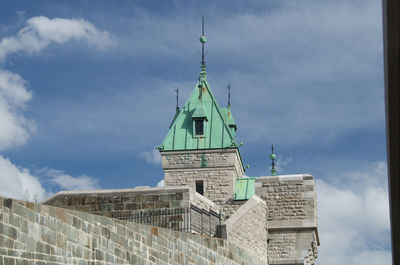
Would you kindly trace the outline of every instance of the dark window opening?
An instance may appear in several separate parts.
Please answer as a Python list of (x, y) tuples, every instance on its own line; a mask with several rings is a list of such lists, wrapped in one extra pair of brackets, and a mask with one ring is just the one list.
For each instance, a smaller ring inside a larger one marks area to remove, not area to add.
[(196, 188), (196, 192), (202, 195), (204, 195), (204, 189), (203, 180), (196, 180), (195, 182)]
[(195, 120), (195, 135), (204, 135), (204, 120)]

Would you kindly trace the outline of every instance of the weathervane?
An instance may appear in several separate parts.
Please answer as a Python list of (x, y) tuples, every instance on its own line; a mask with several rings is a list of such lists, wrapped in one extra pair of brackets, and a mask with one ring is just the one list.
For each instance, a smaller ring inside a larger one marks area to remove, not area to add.
[(271, 167), (272, 165), (271, 172), (271, 176), (276, 176), (275, 162), (276, 158), (276, 154), (274, 152), (274, 148), (272, 143), (272, 152), (270, 156), (270, 158), (272, 161)]

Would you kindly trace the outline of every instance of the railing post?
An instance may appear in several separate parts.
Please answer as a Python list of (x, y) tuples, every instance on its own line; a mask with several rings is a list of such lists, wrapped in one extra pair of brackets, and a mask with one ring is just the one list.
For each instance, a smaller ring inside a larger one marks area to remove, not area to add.
[(209, 235), (210, 237), (212, 232), (211, 229), (211, 213), (209, 210)]
[[(221, 227), (222, 223), (221, 222), (221, 210), (219, 210), (219, 218), (218, 216), (219, 220), (219, 227)], [(221, 231), (222, 233), (221, 229), (219, 229), (219, 236), (221, 239), (222, 236), (222, 234)]]

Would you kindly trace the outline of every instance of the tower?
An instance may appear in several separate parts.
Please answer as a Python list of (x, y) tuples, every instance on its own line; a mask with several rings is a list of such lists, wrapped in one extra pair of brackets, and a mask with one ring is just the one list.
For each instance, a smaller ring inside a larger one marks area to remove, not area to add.
[(201, 38), (202, 51), (201, 71), (197, 82), (190, 96), (182, 109), (177, 108), (175, 116), (172, 121), (168, 132), (161, 145), (158, 149), (161, 153), (165, 184), (167, 186), (188, 186), (218, 204), (225, 204), (228, 200), (233, 198), (236, 180), (245, 173), (236, 139), (236, 131), (237, 127), (231, 112), (230, 99), (226, 108), (220, 107), (214, 97), (207, 79), (206, 66), (204, 58), (204, 46), (207, 40), (204, 34), (204, 17)]

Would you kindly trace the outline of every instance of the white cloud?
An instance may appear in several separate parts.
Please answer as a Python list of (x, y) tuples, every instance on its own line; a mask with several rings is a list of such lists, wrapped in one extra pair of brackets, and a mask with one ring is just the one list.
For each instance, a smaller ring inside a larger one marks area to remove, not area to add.
[[(325, 265), (341, 264), (370, 265), (380, 264), (385, 265), (391, 264), (391, 255), (389, 249), (390, 240), (389, 229), (389, 210), (387, 186), (387, 178), (386, 171), (382, 170), (385, 163), (381, 162), (376, 162), (363, 170), (350, 172), (345, 172), (338, 174), (337, 178), (351, 180), (346, 185), (334, 184), (319, 180), (316, 181), (320, 239), (321, 243), (319, 250), (318, 264)], [(356, 179), (357, 181), (351, 182)]]
[(292, 163), (293, 159), (291, 157), (287, 158), (286, 158), (282, 155), (277, 155), (276, 163), (275, 167), (278, 175), (283, 172), (285, 172), (286, 167), (290, 164)]
[(72, 190), (87, 190), (98, 189), (100, 188), (97, 179), (84, 175), (76, 177), (71, 176), (65, 173), (64, 171), (60, 170), (45, 168), (37, 171), (49, 178), (51, 183), (58, 185), (61, 189)]
[(33, 122), (25, 118), (21, 113), (27, 101), (31, 100), (31, 93), (27, 88), (27, 82), (17, 74), (4, 70), (0, 69), (0, 147), (0, 151), (4, 150), (10, 147), (21, 145), (25, 143), (29, 137), (30, 133), (34, 131), (35, 127)]
[[(57, 18), (51, 19), (42, 16), (30, 18), (27, 22), (27, 26), (20, 30), (16, 36), (5, 38), (0, 41), (0, 61), (4, 61), (8, 54), (20, 51), (25, 51), (29, 53), (38, 52), (53, 42), (61, 44), (70, 40), (83, 40), (99, 48), (103, 48), (113, 44), (110, 33), (98, 30), (93, 24), (83, 19), (67, 19)], [(0, 68), (0, 151), (13, 147), (24, 144), (35, 129), (34, 122), (24, 117), (22, 112), (27, 102), (31, 99), (32, 95), (28, 88), (28, 83), (19, 75)], [(0, 155), (0, 195), (14, 198), (30, 200), (36, 199), (41, 200), (52, 194), (41, 185), (38, 177), (30, 174), (29, 169), (17, 166), (8, 159)], [(38, 174), (43, 174), (50, 179), (51, 183), (62, 189), (94, 189), (99, 187), (97, 180), (85, 175), (73, 177), (60, 170), (46, 169), (38, 170)]]
[(30, 170), (26, 168), (20, 167), (14, 164), (8, 159), (0, 155), (0, 196), (26, 200), (36, 200), (41, 201), (51, 195), (51, 191), (46, 189), (40, 182), (39, 177), (45, 177), (50, 180), (50, 184), (55, 185), (56, 189), (78, 190), (97, 189), (99, 188), (98, 180), (85, 175), (77, 177), (70, 176), (61, 170), (49, 169), (48, 168), (37, 170), (32, 174)]
[(10, 160), (5, 158), (0, 155), (0, 195), (2, 196), (20, 199), (27, 199), (31, 200), (36, 198), (40, 201), (47, 197), (47, 193), (39, 181), (38, 177), (31, 175), (29, 169), (19, 167), (10, 162)]
[(4, 61), (8, 54), (20, 51), (25, 51), (29, 53), (33, 53), (38, 52), (53, 42), (62, 44), (70, 40), (83, 40), (98, 48), (106, 48), (114, 43), (109, 32), (99, 30), (89, 21), (82, 19), (72, 19), (56, 18), (50, 19), (43, 16), (37, 16), (29, 19), (26, 26), (18, 32), (16, 36), (2, 39), (0, 43), (0, 60)]
[(164, 179), (163, 179), (159, 181), (156, 185), (156, 187), (164, 187)]
[(155, 149), (154, 148), (151, 152), (147, 151), (143, 151), (142, 153), (142, 157), (149, 163), (157, 165), (160, 165), (161, 163), (161, 156), (159, 151)]

